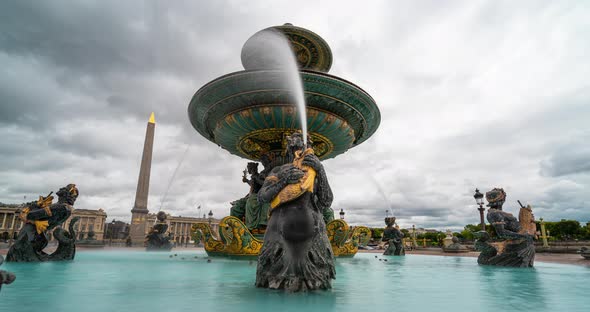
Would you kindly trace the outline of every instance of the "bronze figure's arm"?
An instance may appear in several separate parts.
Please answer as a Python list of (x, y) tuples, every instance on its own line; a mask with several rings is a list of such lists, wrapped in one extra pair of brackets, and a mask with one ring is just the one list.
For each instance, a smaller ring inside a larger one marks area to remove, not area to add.
[(263, 185), (265, 180), (265, 178), (262, 174), (256, 173), (251, 176), (251, 180), (255, 183), (259, 185)]
[(314, 187), (314, 193), (316, 197), (315, 203), (321, 211), (331, 207), (333, 199), (333, 194), (326, 175), (324, 168), (319, 159), (315, 154), (309, 154), (311, 155), (306, 155), (302, 163), (302, 164), (313, 168), (316, 172), (316, 179)]
[(505, 228), (505, 220), (501, 215), (497, 214), (488, 214), (488, 220), (494, 228), (498, 236), (502, 238), (513, 239), (524, 239), (531, 240), (534, 238), (530, 235), (526, 235), (517, 233)]
[(299, 179), (304, 175), (303, 171), (302, 171), (293, 165), (289, 164), (276, 168), (275, 167), (264, 181), (262, 187), (258, 193), (258, 201), (261, 203), (270, 203), (273, 198), (288, 184), (299, 183)]

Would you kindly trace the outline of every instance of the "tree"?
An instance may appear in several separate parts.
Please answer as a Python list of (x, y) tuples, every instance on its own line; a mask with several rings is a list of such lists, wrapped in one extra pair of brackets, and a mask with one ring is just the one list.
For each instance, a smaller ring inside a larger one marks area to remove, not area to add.
[(467, 229), (464, 229), (460, 234), (464, 240), (466, 240), (470, 241), (474, 240), (474, 235), (472, 231)]
[(370, 229), (372, 233), (371, 238), (375, 239), (376, 240), (380, 240), (382, 238), (384, 230), (383, 228), (370, 228)]
[[(465, 226), (465, 230), (461, 232), (461, 233), (464, 237), (466, 233), (463, 232), (468, 231), (469, 231), (473, 233), (481, 231), (482, 229), (480, 224), (469, 224)], [(486, 232), (490, 234), (491, 237), (497, 237), (496, 232), (494, 227), (490, 224), (486, 224)], [(467, 236), (470, 236), (470, 235), (467, 234)], [(471, 239), (468, 240), (472, 240), (473, 238), (471, 238)], [(471, 235), (471, 237), (473, 237), (473, 235)]]
[[(585, 239), (588, 233), (586, 229), (582, 228), (579, 222), (575, 220), (568, 220), (562, 219), (561, 221), (555, 222), (545, 222), (545, 227), (552, 237), (556, 238), (560, 240), (571, 239)], [(537, 227), (540, 231), (540, 223), (541, 222), (537, 221)]]

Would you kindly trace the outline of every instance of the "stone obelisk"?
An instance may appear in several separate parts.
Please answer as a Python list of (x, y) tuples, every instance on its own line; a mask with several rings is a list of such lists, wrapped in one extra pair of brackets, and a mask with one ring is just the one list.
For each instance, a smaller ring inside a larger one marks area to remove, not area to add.
[(132, 211), (132, 217), (130, 231), (130, 236), (134, 246), (143, 246), (146, 235), (146, 227), (148, 211), (147, 207), (148, 199), (150, 174), (155, 126), (155, 119), (154, 114), (152, 111), (147, 126), (142, 158), (136, 193), (135, 203)]

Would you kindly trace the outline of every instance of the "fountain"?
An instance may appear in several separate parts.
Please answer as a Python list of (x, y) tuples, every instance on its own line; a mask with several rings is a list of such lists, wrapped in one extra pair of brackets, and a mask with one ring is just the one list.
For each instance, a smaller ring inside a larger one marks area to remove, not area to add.
[[(194, 235), (201, 236), (206, 243), (207, 252), (199, 250), (175, 251), (173, 255), (134, 249), (104, 250), (88, 250), (77, 253), (75, 261), (60, 261), (49, 263), (3, 263), (0, 272), (0, 286), (12, 282), (0, 295), (0, 306), (7, 311), (32, 312), (42, 310), (66, 312), (125, 310), (140, 311), (189, 311), (196, 306), (205, 311), (231, 310), (235, 311), (280, 310), (314, 311), (318, 310), (353, 311), (397, 309), (422, 311), (441, 310), (547, 311), (557, 304), (565, 311), (583, 311), (586, 307), (590, 273), (587, 267), (538, 262), (533, 269), (477, 265), (476, 259), (470, 257), (413, 255), (398, 257), (361, 253), (352, 258), (356, 247), (370, 237), (370, 232), (362, 227), (351, 227), (342, 220), (332, 220), (331, 209), (311, 214), (321, 229), (320, 219), (325, 220), (325, 232), (320, 239), (310, 241), (331, 249), (334, 256), (342, 256), (326, 262), (328, 270), (323, 270), (325, 288), (330, 283), (333, 291), (309, 294), (278, 292), (252, 287), (257, 282), (264, 283), (265, 276), (257, 277), (257, 267), (253, 261), (238, 261), (213, 255), (255, 259), (266, 243), (264, 234), (272, 233), (275, 239), (279, 236), (272, 230), (273, 222), (282, 221), (279, 214), (286, 209), (280, 205), (272, 207), (273, 197), (268, 204), (271, 220), (253, 219), (239, 209), (245, 208), (252, 212), (263, 194), (267, 178), (279, 174), (281, 166), (289, 163), (286, 149), (290, 136), (299, 130), (289, 91), (267, 76), (282, 77), (275, 69), (250, 69), (217, 79), (200, 90), (191, 106), (191, 119), (203, 135), (232, 153), (264, 166), (260, 170), (249, 164), (244, 180), (248, 180), (250, 205), (234, 202), (234, 215), (222, 219), (216, 239), (207, 224), (200, 224)], [(294, 35), (290, 37), (301, 61), (308, 61), (301, 72), (307, 105), (308, 135), (297, 134), (300, 144), (309, 136), (308, 146), (320, 160), (333, 157), (361, 143), (374, 132), (379, 121), (378, 110), (368, 95), (354, 85), (319, 70), (328, 64), (321, 42), (313, 46)], [(38, 209), (31, 209), (26, 219), (32, 224), (43, 226), (42, 218), (33, 218)], [(311, 166), (318, 176), (322, 171), (317, 162)], [(332, 267), (337, 273), (339, 279), (329, 280)], [(512, 218), (496, 211), (506, 221), (512, 226)], [(436, 284), (433, 280), (444, 281), (444, 288)], [(43, 198), (38, 206), (48, 207)], [(320, 256), (330, 255), (330, 251), (325, 250)], [(259, 201), (265, 206), (268, 197)], [(289, 25), (285, 31), (297, 29)], [(531, 220), (523, 215), (520, 221)], [(165, 233), (160, 226), (157, 233)], [(299, 197), (312, 196), (308, 193)]]
[[(332, 64), (332, 54), (326, 42), (316, 34), (306, 29), (286, 24), (281, 26), (270, 27), (255, 34), (245, 43), (241, 54), (242, 64), (246, 70), (227, 74), (210, 82), (197, 91), (191, 100), (188, 109), (189, 118), (194, 128), (203, 136), (234, 155), (254, 161), (248, 164), (241, 180), (251, 188), (247, 196), (231, 202), (230, 216), (223, 218), (220, 223), (218, 239), (212, 234), (207, 223), (197, 224), (192, 228), (199, 234), (194, 236), (202, 240), (209, 256), (225, 256), (235, 258), (253, 258), (260, 254), (268, 224), (268, 219), (271, 203), (259, 201), (259, 192), (265, 180), (273, 169), (291, 162), (286, 152), (289, 137), (297, 131), (301, 132), (303, 152), (309, 147), (319, 161), (332, 158), (367, 140), (379, 127), (380, 113), (373, 99), (364, 91), (357, 86), (340, 78), (327, 74)], [(333, 209), (329, 205), (321, 210), (334, 256), (351, 257), (358, 251), (358, 246), (367, 243), (370, 236), (368, 228), (359, 226), (352, 228), (343, 221), (334, 220)], [(257, 162), (265, 167), (259, 171)]]
[(321, 160), (332, 158), (365, 141), (376, 131), (380, 121), (380, 113), (373, 99), (363, 90), (349, 82), (328, 74), (332, 61), (331, 49), (322, 38), (306, 29), (286, 24), (263, 30), (253, 35), (244, 45), (241, 56), (243, 66), (246, 70), (225, 75), (203, 86), (193, 97), (188, 108), (189, 118), (193, 126), (201, 135), (235, 155), (263, 163), (264, 169), (259, 173), (255, 163), (249, 163), (242, 180), (250, 185), (250, 193), (245, 197), (232, 202), (231, 215), (221, 220), (219, 228), (219, 240), (215, 239), (206, 224), (197, 224), (194, 228), (203, 239), (207, 254), (238, 257), (254, 257), (259, 255), (257, 285), (262, 287), (283, 288), (295, 291), (330, 287), (330, 279), (334, 277), (333, 256), (353, 256), (358, 249), (358, 245), (366, 242), (370, 236), (368, 228), (359, 226), (351, 230), (344, 221), (335, 221), (331, 207), (332, 195)]

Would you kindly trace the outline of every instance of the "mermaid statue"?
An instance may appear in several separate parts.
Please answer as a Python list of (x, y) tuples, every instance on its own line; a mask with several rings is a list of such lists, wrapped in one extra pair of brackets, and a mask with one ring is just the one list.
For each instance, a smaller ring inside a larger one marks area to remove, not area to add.
[(151, 228), (146, 238), (146, 251), (170, 251), (173, 246), (170, 240), (169, 236), (165, 236), (168, 229), (168, 225), (166, 222), (167, 216), (164, 211), (159, 211), (156, 216), (157, 220), (156, 224)]
[(385, 220), (387, 227), (384, 229), (382, 241), (388, 242), (388, 248), (384, 251), (383, 255), (388, 255), (405, 256), (405, 250), (403, 246), (403, 239), (404, 235), (395, 225), (396, 217), (386, 217)]
[[(73, 206), (79, 194), (75, 184), (69, 184), (59, 190), (56, 194), (58, 197), (58, 202), (54, 204), (53, 199), (52, 192), (47, 196), (40, 196), (36, 202), (27, 203), (25, 208), (20, 211), (19, 218), (25, 223), (19, 232), (15, 243), (10, 248), (5, 259), (9, 262), (31, 262), (44, 261), (73, 260), (75, 255), (75, 238), (74, 226), (78, 218), (76, 217), (71, 220), (69, 226), (69, 232), (59, 227), (62, 224), (70, 217), (74, 209)], [(51, 254), (47, 254), (42, 250), (48, 245), (48, 232), (54, 229), (53, 236), (58, 242), (58, 248)]]
[(335, 278), (334, 255), (327, 235), (324, 214), (331, 206), (333, 195), (323, 166), (313, 150), (309, 141), (305, 144), (302, 133), (296, 132), (287, 138), (287, 146), (286, 151), (287, 163), (272, 169), (258, 193), (258, 201), (263, 204), (270, 203), (269, 220), (264, 239), (264, 243), (258, 259), (256, 279), (256, 286), (291, 291), (301, 291), (331, 288), (331, 279)]

